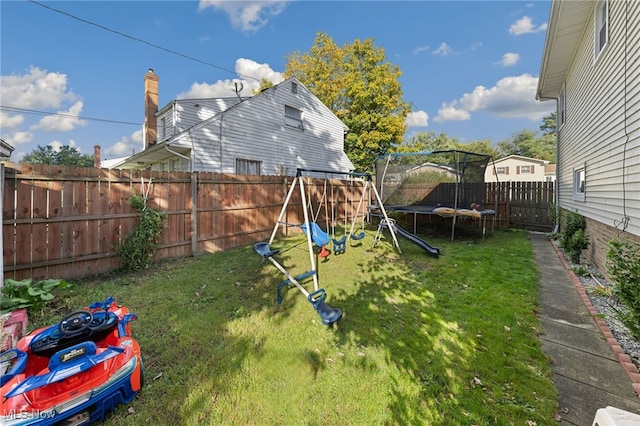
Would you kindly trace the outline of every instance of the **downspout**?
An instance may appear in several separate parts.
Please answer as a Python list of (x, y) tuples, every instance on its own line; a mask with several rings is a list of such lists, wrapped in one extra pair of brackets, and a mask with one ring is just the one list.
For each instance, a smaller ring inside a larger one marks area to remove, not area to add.
[[(172, 154), (184, 159), (188, 161), (190, 170), (188, 171), (191, 172), (193, 171), (192, 164), (192, 159), (184, 155), (170, 149), (169, 146), (170, 145), (165, 145), (165, 150)], [(192, 150), (192, 157), (193, 155), (193, 148)]]
[[(554, 187), (555, 209), (555, 222), (553, 230), (553, 233), (558, 233), (560, 226), (560, 218), (559, 195), (559, 173), (560, 169), (559, 154), (559, 141), (560, 137), (559, 133), (559, 129), (556, 115), (556, 126), (555, 130), (556, 142), (556, 166)], [(540, 96), (540, 93), (537, 92), (536, 99), (540, 101), (555, 100), (556, 102), (556, 113), (558, 110), (558, 98), (549, 98)]]
[[(559, 169), (560, 171), (559, 162), (559, 130), (556, 116), (556, 127), (555, 131), (556, 141), (556, 153), (555, 155), (556, 159), (555, 180), (554, 184), (555, 212), (555, 222), (553, 230), (553, 233), (556, 234), (559, 232), (560, 224), (560, 218), (559, 195)], [(556, 112), (558, 109), (558, 99), (556, 99)]]

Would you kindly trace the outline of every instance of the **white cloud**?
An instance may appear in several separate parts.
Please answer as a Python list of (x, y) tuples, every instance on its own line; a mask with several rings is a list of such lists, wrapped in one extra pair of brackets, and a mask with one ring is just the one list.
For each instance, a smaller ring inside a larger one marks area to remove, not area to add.
[(439, 47), (432, 52), (433, 54), (443, 56), (447, 56), (453, 54), (453, 50), (451, 48), (447, 43), (443, 42), (442, 42)]
[(0, 111), (0, 128), (12, 128), (20, 126), (24, 121), (24, 115), (10, 115), (4, 112)]
[(533, 25), (532, 18), (525, 16), (513, 23), (509, 29), (509, 34), (518, 36), (523, 34), (536, 33), (546, 31), (547, 27), (547, 23), (542, 24), (538, 26)]
[(86, 120), (79, 119), (78, 117), (81, 112), (83, 107), (83, 101), (78, 101), (71, 106), (67, 111), (60, 111), (55, 115), (50, 115), (43, 118), (35, 125), (30, 130), (39, 130), (49, 132), (71, 131), (77, 127), (86, 125)]
[(457, 107), (458, 101), (453, 101), (449, 103), (443, 103), (440, 108), (437, 115), (433, 120), (437, 122), (452, 121), (465, 121), (470, 119), (470, 115), (468, 111)]
[(228, 15), (233, 26), (244, 31), (255, 31), (261, 28), (268, 22), (269, 18), (276, 16), (284, 10), (289, 1), (271, 0), (247, 1), (213, 0), (200, 0), (199, 5), (199, 10), (210, 8), (223, 11)]
[(143, 143), (143, 134), (142, 130), (137, 130), (129, 136), (124, 137), (113, 145), (101, 150), (101, 160), (106, 160), (130, 156), (131, 155), (142, 151)]
[(410, 112), (407, 117), (404, 123), (409, 127), (421, 127), (428, 126), (428, 120), (429, 118), (427, 112), (420, 110), (422, 111), (418, 111)]
[(18, 131), (8, 135), (3, 135), (3, 140), (13, 146), (16, 147), (22, 144), (30, 143), (33, 139), (33, 134), (30, 132)]
[(188, 92), (177, 95), (177, 99), (202, 98), (215, 98), (235, 96), (235, 87), (234, 82), (241, 82), (243, 86), (243, 91), (239, 94), (244, 97), (252, 96), (254, 90), (260, 88), (260, 82), (263, 78), (277, 84), (284, 80), (282, 73), (273, 71), (268, 64), (261, 64), (249, 59), (240, 58), (236, 60), (235, 70), (239, 75), (254, 78), (233, 79), (220, 80), (212, 84), (194, 82)]
[(471, 93), (466, 93), (459, 99), (448, 103), (444, 103), (434, 121), (443, 121), (468, 119), (471, 112), (484, 111), (501, 118), (526, 118), (532, 121), (537, 121), (553, 110), (554, 106), (550, 103), (535, 101), (535, 95), (538, 79), (528, 74), (517, 76), (507, 77), (500, 80), (492, 87), (477, 86)]
[(418, 55), (429, 50), (430, 46), (426, 45), (422, 45), (415, 48), (414, 47), (413, 54)]
[(67, 78), (66, 74), (50, 72), (32, 66), (27, 74), (21, 75), (6, 75), (0, 76), (0, 97), (3, 105), (19, 108), (30, 109), (59, 108), (66, 101), (73, 101), (77, 99), (73, 92), (67, 90)]
[(521, 56), (517, 53), (511, 53), (511, 52), (503, 55), (502, 59), (500, 62), (502, 66), (507, 67), (512, 66), (519, 62)]

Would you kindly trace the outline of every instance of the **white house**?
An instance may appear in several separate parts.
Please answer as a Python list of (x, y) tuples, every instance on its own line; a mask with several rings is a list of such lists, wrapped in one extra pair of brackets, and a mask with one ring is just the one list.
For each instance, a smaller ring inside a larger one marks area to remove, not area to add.
[(557, 201), (560, 208), (577, 212), (586, 218), (590, 245), (585, 255), (604, 271), (605, 257), (609, 241), (620, 234), (634, 240), (640, 240), (640, 1), (585, 0), (581, 1), (555, 0), (551, 4), (551, 9), (536, 96), (538, 100), (555, 100), (557, 105)]
[(522, 156), (516, 155), (510, 155), (489, 163), (485, 171), (485, 182), (492, 182), (496, 181), (496, 174), (498, 181), (503, 182), (512, 181), (535, 182), (542, 182), (547, 181), (546, 168), (549, 164), (549, 161)]
[(295, 175), (297, 168), (317, 169), (344, 172), (351, 171), (355, 168), (344, 152), (344, 135), (347, 129), (342, 121), (298, 80), (293, 77), (248, 98), (235, 97), (210, 99), (175, 99), (158, 111), (158, 78), (151, 69), (145, 77), (145, 150), (110, 166), (117, 169), (148, 169), (162, 171), (199, 171), (225, 173), (269, 175)]
[(14, 151), (14, 147), (2, 139), (0, 139), (0, 159), (7, 159), (12, 155), (10, 154)]

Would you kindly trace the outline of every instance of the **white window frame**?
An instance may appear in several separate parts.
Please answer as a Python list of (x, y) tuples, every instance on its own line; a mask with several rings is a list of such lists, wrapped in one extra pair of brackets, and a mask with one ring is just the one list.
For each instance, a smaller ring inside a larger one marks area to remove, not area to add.
[(529, 165), (521, 165), (520, 168), (520, 174), (532, 174), (531, 170), (531, 166)]
[(297, 108), (285, 104), (284, 115), (285, 113), (285, 125), (301, 130), (304, 130), (304, 125), (303, 120), (304, 118), (303, 111)]
[(235, 163), (235, 173), (243, 175), (261, 175), (262, 161), (242, 158), (236, 158)]
[(558, 129), (562, 127), (566, 121), (566, 92), (564, 84), (557, 102), (557, 123)]
[(496, 169), (496, 174), (506, 174), (506, 167), (504, 166), (497, 166)]
[(596, 60), (608, 44), (608, 31), (609, 27), (608, 22), (609, 15), (608, 4), (608, 0), (597, 0), (594, 16), (594, 60)]
[(164, 139), (166, 135), (166, 117), (162, 116), (160, 120), (160, 125), (158, 131), (158, 140), (160, 141), (164, 140)]
[(577, 201), (585, 201), (586, 185), (586, 167), (581, 167), (574, 169), (573, 174), (573, 199)]

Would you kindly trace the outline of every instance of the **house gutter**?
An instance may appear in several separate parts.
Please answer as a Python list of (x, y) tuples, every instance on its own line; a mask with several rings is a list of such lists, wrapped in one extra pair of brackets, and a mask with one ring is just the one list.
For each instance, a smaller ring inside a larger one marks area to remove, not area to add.
[[(189, 165), (189, 172), (192, 172), (193, 167), (192, 166), (192, 159), (184, 155), (170, 149), (169, 145), (166, 145), (165, 143), (165, 150), (172, 154), (184, 159), (188, 161)], [(193, 150), (192, 148), (192, 152), (193, 154)]]

